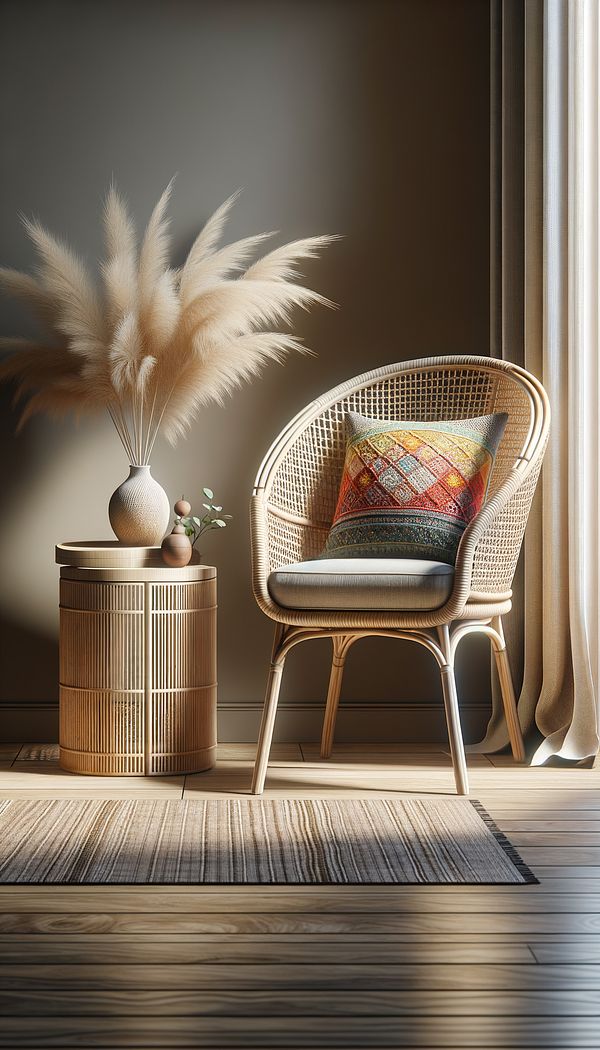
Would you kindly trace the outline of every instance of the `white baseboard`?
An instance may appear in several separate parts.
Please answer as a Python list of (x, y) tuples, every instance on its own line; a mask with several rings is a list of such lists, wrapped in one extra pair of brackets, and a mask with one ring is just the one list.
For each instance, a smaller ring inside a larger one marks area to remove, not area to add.
[[(386, 740), (408, 742), (446, 741), (446, 728), (442, 703), (424, 702), (413, 703), (373, 702), (369, 703), (346, 701), (340, 705), (335, 739), (339, 742), (378, 742)], [(54, 701), (0, 701), (0, 742), (48, 742), (58, 740), (58, 704)], [(308, 701), (303, 703), (282, 703), (277, 716), (274, 739), (279, 742), (319, 741), (324, 709), (323, 701)], [(218, 718), (218, 739), (223, 742), (252, 742), (257, 740), (262, 708), (261, 703), (219, 703)], [(489, 703), (461, 704), (463, 728), (466, 741), (482, 736), (489, 714)]]

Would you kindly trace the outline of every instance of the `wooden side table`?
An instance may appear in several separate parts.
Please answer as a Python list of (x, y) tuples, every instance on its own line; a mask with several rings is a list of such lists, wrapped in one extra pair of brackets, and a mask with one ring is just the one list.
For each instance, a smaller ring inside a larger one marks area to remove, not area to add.
[(60, 764), (63, 769), (80, 774), (109, 775), (171, 775), (205, 770), (214, 766), (216, 755), (216, 568), (203, 565), (191, 565), (179, 570), (163, 566), (158, 548), (128, 548), (109, 543), (61, 544), (56, 549), (56, 561), (63, 566), (60, 572)]

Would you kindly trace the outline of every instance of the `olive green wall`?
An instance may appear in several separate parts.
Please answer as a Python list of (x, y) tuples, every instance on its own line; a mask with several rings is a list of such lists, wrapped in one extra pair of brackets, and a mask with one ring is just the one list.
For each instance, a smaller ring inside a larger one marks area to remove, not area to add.
[[(93, 265), (101, 252), (99, 217), (104, 193), (114, 175), (141, 225), (173, 172), (178, 173), (172, 208), (175, 262), (180, 260), (207, 215), (237, 187), (245, 188), (229, 226), (229, 238), (276, 228), (284, 239), (329, 231), (345, 235), (309, 273), (310, 283), (339, 303), (340, 311), (298, 316), (295, 328), (319, 354), (269, 368), (262, 380), (238, 393), (226, 407), (207, 410), (177, 450), (159, 445), (152, 470), (171, 495), (198, 496), (201, 484), (210, 484), (236, 519), (227, 533), (211, 535), (203, 552), (219, 568), (221, 737), (251, 739), (257, 728), (272, 627), (253, 604), (249, 581), (248, 497), (260, 456), (285, 422), (312, 397), (360, 371), (396, 360), (439, 353), (487, 353), (489, 342), (488, 220), (489, 198), (489, 20), (487, 0), (305, 0), (186, 1), (182, 0), (5, 0), (0, 6), (1, 263), (27, 269), (33, 260), (17, 214), (33, 214), (77, 246)], [(46, 738), (55, 732), (57, 684), (57, 587), (52, 545), (61, 539), (108, 537), (107, 502), (127, 470), (116, 436), (106, 422), (56, 425), (38, 419), (16, 438), (9, 392), (1, 399), (0, 635), (1, 736)], [(375, 639), (356, 646), (350, 654), (339, 736), (430, 738), (443, 732), (436, 674), (425, 650)], [(292, 654), (284, 684), (279, 737), (316, 736), (327, 675), (328, 646), (319, 641)], [(487, 646), (481, 642), (464, 647), (460, 675), (463, 703), (473, 733), (485, 720), (489, 695)], [(26, 334), (29, 322), (17, 306), (1, 303), (1, 332)]]

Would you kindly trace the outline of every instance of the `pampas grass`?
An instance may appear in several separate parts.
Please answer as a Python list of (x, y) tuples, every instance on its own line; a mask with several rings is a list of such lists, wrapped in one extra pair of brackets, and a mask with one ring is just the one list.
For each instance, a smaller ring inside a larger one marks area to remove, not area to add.
[(107, 195), (104, 212), (105, 253), (99, 286), (92, 280), (82, 260), (36, 221), (23, 221), (39, 260), (35, 275), (0, 268), (0, 287), (29, 306), (45, 331), (44, 340), (0, 339), (0, 349), (13, 352), (0, 363), (0, 379), (17, 383), (16, 399), (25, 401), (19, 427), (39, 411), (55, 417), (107, 409), (131, 464), (147, 464), (159, 432), (172, 443), (185, 434), (202, 408), (212, 402), (222, 403), (239, 385), (257, 376), (268, 361), (282, 361), (289, 352), (309, 352), (298, 339), (278, 329), (290, 325), (295, 307), (334, 306), (328, 299), (298, 283), (300, 261), (314, 258), (335, 238), (327, 236), (306, 238), (287, 244), (251, 261), (271, 234), (258, 234), (219, 248), (227, 218), (239, 194), (232, 195), (210, 218), (194, 242), (180, 271), (170, 268), (168, 207), (172, 191), (171, 181), (156, 204), (139, 245), (127, 207), (114, 186)]

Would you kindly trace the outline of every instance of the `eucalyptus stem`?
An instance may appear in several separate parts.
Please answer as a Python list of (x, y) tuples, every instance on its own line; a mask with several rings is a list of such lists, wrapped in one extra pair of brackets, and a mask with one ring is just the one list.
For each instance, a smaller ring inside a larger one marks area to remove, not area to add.
[(204, 526), (202, 529), (198, 530), (193, 541), (192, 542), (192, 547), (194, 547), (197, 541), (203, 533), (205, 531), (209, 528), (208, 526)]

